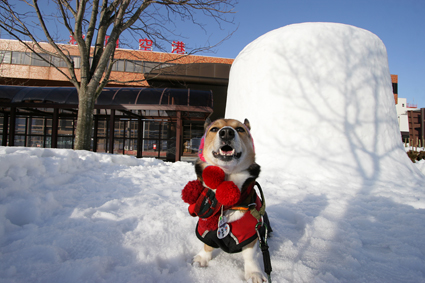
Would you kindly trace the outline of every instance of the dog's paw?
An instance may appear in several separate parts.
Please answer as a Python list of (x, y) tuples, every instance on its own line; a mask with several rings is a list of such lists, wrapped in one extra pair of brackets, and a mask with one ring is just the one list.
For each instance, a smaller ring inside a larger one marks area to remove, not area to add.
[(255, 283), (260, 283), (267, 282), (267, 278), (265, 276), (262, 272), (246, 272), (245, 274), (245, 278), (248, 282)]
[(210, 261), (212, 257), (212, 253), (211, 252), (207, 252), (203, 250), (201, 250), (193, 259), (193, 265), (196, 266), (202, 267), (206, 267), (208, 266), (208, 262)]

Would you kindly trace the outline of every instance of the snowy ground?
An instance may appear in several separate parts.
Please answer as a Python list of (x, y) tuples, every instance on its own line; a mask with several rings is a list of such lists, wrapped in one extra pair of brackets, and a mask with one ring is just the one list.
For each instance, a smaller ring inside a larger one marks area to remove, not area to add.
[[(274, 234), (269, 240), (274, 282), (425, 282), (425, 160), (412, 164), (402, 146), (392, 92), (386, 49), (382, 41), (370, 32), (346, 25), (327, 23), (307, 23), (294, 25), (270, 32), (247, 46), (235, 60), (230, 75), (226, 117), (242, 119), (249, 113), (259, 163), (263, 168), (259, 181), (264, 190)], [(193, 165), (184, 162), (166, 163), (157, 160), (79, 151), (10, 147), (0, 147), (0, 282), (215, 282), (243, 282), (243, 263), (239, 255), (228, 255), (216, 250), (208, 268), (196, 268), (191, 265), (192, 257), (203, 247), (194, 234), (196, 220), (189, 215), (180, 195), (185, 183), (196, 178)]]
[[(187, 214), (187, 205), (181, 201), (180, 192), (187, 182), (195, 178), (193, 165), (184, 162), (166, 163), (156, 160), (69, 150), (9, 147), (0, 147), (0, 278), (4, 282), (243, 282), (243, 263), (239, 255), (230, 255), (217, 251), (208, 268), (191, 267), (191, 258), (202, 246), (194, 234), (196, 220)], [(420, 170), (405, 180), (370, 180), (366, 182), (346, 183), (343, 177), (320, 181), (286, 175), (283, 171), (279, 176), (263, 172), (260, 181), (267, 199), (269, 216), (275, 232), (269, 240), (273, 269), (272, 276), (273, 282), (425, 282), (425, 190), (425, 160), (413, 165)]]

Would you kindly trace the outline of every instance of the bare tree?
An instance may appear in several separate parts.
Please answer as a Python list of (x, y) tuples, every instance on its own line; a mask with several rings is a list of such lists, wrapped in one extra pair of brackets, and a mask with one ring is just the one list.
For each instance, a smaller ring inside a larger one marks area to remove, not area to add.
[[(190, 21), (199, 27), (204, 28), (203, 24), (196, 19), (199, 15), (203, 17), (207, 16), (213, 18), (219, 26), (223, 23), (232, 21), (226, 18), (236, 4), (234, 0), (49, 0), (42, 1), (36, 0), (22, 0), (18, 1), (0, 0), (0, 27), (23, 44), (34, 53), (39, 54), (44, 53), (59, 58), (65, 62), (67, 68), (65, 72), (53, 63), (48, 62), (53, 66), (73, 84), (78, 91), (79, 99), (75, 149), (83, 149), (90, 150), (91, 144), (91, 135), (94, 105), (97, 98), (109, 81), (114, 61), (116, 43), (122, 33), (126, 30), (132, 37), (141, 36), (151, 39), (158, 48), (168, 35), (174, 31), (170, 28), (175, 20)], [(76, 73), (76, 65), (66, 46), (56, 42), (54, 33), (57, 25), (64, 26), (77, 43), (80, 56), (80, 70)], [(107, 33), (110, 37), (104, 45)], [(39, 43), (45, 40), (49, 45), (43, 44)], [(52, 5), (56, 6), (56, 10), (52, 9)], [(40, 60), (46, 60), (40, 55)]]

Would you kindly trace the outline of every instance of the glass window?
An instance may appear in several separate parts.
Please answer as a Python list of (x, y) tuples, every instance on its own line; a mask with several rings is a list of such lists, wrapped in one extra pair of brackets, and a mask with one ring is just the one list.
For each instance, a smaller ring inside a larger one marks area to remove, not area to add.
[(125, 139), (125, 144), (124, 148), (125, 152), (124, 153), (128, 155), (131, 155), (136, 156), (137, 154), (137, 140), (135, 139), (127, 139), (126, 141)]
[(25, 146), (25, 136), (21, 135), (15, 135), (14, 146)]
[(146, 157), (153, 157), (157, 156), (159, 147), (159, 141), (157, 140), (144, 140), (143, 145), (142, 143), (143, 151), (143, 156)]
[(161, 134), (161, 138), (164, 139), (175, 139), (176, 135), (176, 123), (168, 122), (163, 122), (162, 125)]
[(128, 126), (129, 132), (127, 136), (129, 138), (137, 138), (138, 136), (138, 121), (136, 120), (132, 120), (128, 122), (129, 124)]
[(26, 118), (16, 118), (15, 127), (15, 133), (18, 134), (25, 134), (26, 132)]
[(125, 125), (124, 121), (115, 121), (114, 136), (118, 138), (120, 138), (124, 137), (125, 129)]
[(59, 119), (58, 131), (58, 135), (61, 135), (72, 136), (73, 132), (73, 119)]
[(117, 154), (123, 154), (123, 149), (124, 145), (123, 144), (123, 139), (114, 139), (114, 152), (112, 153)]
[(51, 136), (46, 136), (45, 144), (44, 147), (47, 148), (51, 148)]
[(27, 139), (27, 147), (43, 147), (44, 143), (44, 136), (28, 136)]
[(0, 63), (10, 64), (11, 60), (11, 51), (0, 51)]
[(158, 139), (159, 137), (160, 127), (160, 123), (157, 121), (145, 121), (144, 136), (144, 138), (153, 139)]
[(57, 146), (57, 148), (61, 148), (72, 149), (73, 137), (58, 137)]
[(105, 154), (108, 150), (108, 146), (107, 142), (108, 142), (106, 138), (98, 138), (97, 141), (97, 152), (105, 152)]
[(30, 133), (33, 134), (43, 135), (44, 131), (44, 118), (30, 118)]
[(198, 151), (201, 139), (204, 133), (204, 127), (203, 122), (188, 122), (183, 124), (183, 140), (184, 152), (187, 153), (195, 153)]
[(125, 60), (117, 60), (114, 64), (112, 68), (112, 71), (124, 71), (125, 69)]
[(105, 120), (99, 120), (98, 123), (98, 129), (97, 133), (98, 137), (107, 137), (108, 126), (108, 122)]
[(143, 72), (143, 62), (141, 61), (134, 61), (134, 72), (139, 73)]
[(46, 119), (46, 125), (45, 130), (47, 135), (52, 135), (52, 119), (48, 119), (50, 118)]
[(143, 62), (139, 61), (131, 61), (127, 60), (125, 63), (125, 71), (128, 72), (132, 72), (141, 73), (143, 68)]
[(159, 63), (153, 62), (144, 62), (144, 73), (148, 73), (152, 71), (153, 69), (157, 70), (159, 67)]
[(11, 64), (17, 64), (30, 65), (30, 57), (31, 53), (19, 52), (13, 51), (12, 54), (11, 60)]
[[(36, 66), (41, 66), (46, 67), (51, 65), (48, 62), (50, 62), (50, 55), (46, 54), (41, 54), (31, 53), (31, 65)], [(44, 60), (40, 58), (40, 56), (45, 59)], [(47, 62), (46, 62), (45, 60), (47, 60)]]
[(71, 57), (74, 62), (74, 68), (78, 68), (76, 69), (80, 68), (80, 61), (81, 61), (80, 57), (75, 56), (71, 56)]
[(125, 63), (125, 71), (128, 72), (134, 72), (134, 67), (135, 65), (133, 61), (128, 61), (128, 59)]
[(67, 67), (66, 63), (65, 62), (62, 58), (58, 57), (56, 57), (52, 56), (51, 60), (52, 64), (56, 66), (57, 67)]
[[(165, 156), (167, 161), (175, 161), (176, 147), (176, 143), (173, 141), (162, 141), (161, 150), (165, 152)], [(163, 156), (161, 153), (161, 157)]]

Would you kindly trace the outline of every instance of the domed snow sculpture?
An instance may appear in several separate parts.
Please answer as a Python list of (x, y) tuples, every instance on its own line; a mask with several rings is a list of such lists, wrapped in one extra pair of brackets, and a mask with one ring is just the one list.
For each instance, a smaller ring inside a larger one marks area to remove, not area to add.
[(303, 23), (286, 26), (269, 32), (250, 43), (242, 50), (233, 63), (230, 74), (227, 102), (226, 117), (240, 119), (248, 118), (251, 123), (258, 163), (262, 166), (263, 172), (273, 172), (317, 180), (333, 178), (343, 179), (349, 182), (356, 180), (363, 182), (369, 180), (375, 181), (382, 178), (404, 178), (412, 174), (421, 174), (412, 165), (403, 148), (398, 124), (385, 45), (377, 36), (366, 30), (343, 24), (329, 23)]

